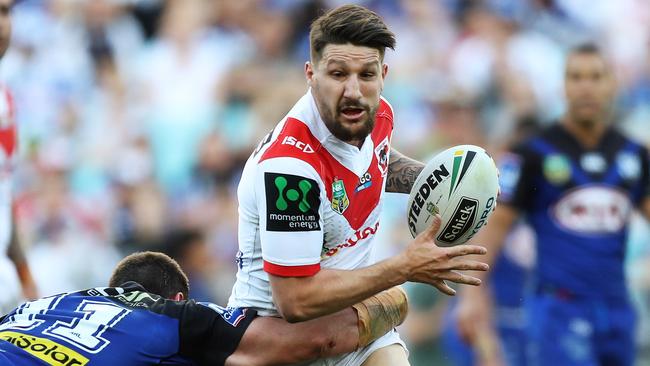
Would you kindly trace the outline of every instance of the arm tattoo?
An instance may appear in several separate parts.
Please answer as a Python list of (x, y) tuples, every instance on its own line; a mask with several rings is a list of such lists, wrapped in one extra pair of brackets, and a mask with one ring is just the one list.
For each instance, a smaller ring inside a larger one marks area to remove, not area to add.
[(405, 193), (409, 193), (417, 177), (424, 167), (423, 163), (407, 157), (400, 153), (395, 149), (391, 149), (390, 161), (388, 167), (386, 187), (386, 192)]

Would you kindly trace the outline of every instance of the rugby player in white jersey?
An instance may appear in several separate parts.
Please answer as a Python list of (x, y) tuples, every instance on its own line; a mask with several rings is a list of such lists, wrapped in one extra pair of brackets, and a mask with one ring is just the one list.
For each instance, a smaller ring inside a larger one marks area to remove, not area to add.
[[(29, 299), (35, 299), (37, 295), (34, 283), (22, 249), (17, 240), (14, 224), (14, 212), (12, 208), (11, 177), (13, 167), (17, 138), (16, 128), (14, 122), (14, 114), (13, 105), (10, 93), (4, 86), (0, 85), (0, 314), (3, 314), (19, 304), (23, 297)], [(4, 55), (9, 45), (11, 33), (11, 8), (13, 4), (13, 0), (0, 0), (0, 58)]]
[[(434, 227), (412, 241), (404, 252), (376, 264), (371, 263), (372, 241), (378, 229), (383, 191), (408, 193), (423, 164), (405, 157), (390, 147), (393, 124), (393, 109), (380, 95), (389, 68), (383, 61), (385, 48), (394, 48), (395, 37), (378, 15), (360, 6), (346, 5), (330, 11), (313, 22), (310, 33), (311, 61), (305, 64), (305, 74), (310, 88), (285, 117), (262, 141), (245, 166), (238, 190), (239, 205), (239, 270), (229, 303), (229, 307), (250, 307), (267, 316), (281, 316), (291, 322), (304, 321), (336, 312), (382, 291), (409, 281), (428, 283), (446, 294), (455, 294), (445, 281), (474, 285), (481, 284), (476, 278), (462, 274), (458, 270), (487, 270), (487, 264), (463, 258), (468, 254), (485, 254), (485, 249), (479, 246), (437, 247), (433, 242)], [(325, 365), (409, 365), (403, 342), (394, 330), (352, 354), (316, 362)]]

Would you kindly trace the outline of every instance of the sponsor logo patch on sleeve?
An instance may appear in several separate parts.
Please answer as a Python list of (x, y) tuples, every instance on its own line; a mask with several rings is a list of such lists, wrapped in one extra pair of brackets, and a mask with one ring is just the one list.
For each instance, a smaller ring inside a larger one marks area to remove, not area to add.
[(246, 318), (247, 309), (245, 308), (224, 307), (217, 305), (213, 303), (205, 302), (198, 302), (197, 304), (207, 307), (219, 314), (225, 321), (234, 327), (237, 327), (242, 320)]
[(315, 180), (304, 177), (294, 175), (273, 173), (267, 172), (264, 177), (267, 211), (267, 219), (266, 230), (271, 231), (316, 231), (321, 229), (319, 212), (320, 202), (320, 189), (318, 184)]

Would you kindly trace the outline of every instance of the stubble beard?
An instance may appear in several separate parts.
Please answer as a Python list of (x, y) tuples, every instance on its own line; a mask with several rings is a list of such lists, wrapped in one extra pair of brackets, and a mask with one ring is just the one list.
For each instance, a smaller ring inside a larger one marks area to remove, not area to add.
[(579, 113), (575, 113), (572, 118), (575, 124), (581, 129), (590, 130), (594, 128), (604, 119), (605, 111), (600, 111), (597, 113), (585, 116), (586, 115), (580, 115)]
[[(366, 117), (362, 124), (361, 128), (353, 130), (346, 128), (344, 124), (337, 119), (342, 116), (340, 111), (342, 106), (338, 107), (337, 111), (333, 113), (328, 107), (321, 107), (321, 117), (323, 120), (330, 133), (340, 140), (345, 142), (362, 141), (371, 133), (374, 127), (376, 114), (378, 107), (370, 108), (356, 104), (352, 104), (353, 105), (362, 108), (366, 111)], [(347, 106), (351, 106), (351, 104), (345, 104)]]

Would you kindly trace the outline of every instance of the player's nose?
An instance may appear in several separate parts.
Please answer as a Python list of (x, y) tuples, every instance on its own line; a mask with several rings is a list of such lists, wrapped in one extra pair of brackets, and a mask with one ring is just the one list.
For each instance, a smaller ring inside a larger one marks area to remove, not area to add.
[(344, 97), (350, 100), (358, 100), (362, 97), (359, 80), (357, 75), (351, 75), (347, 80), (345, 84)]

